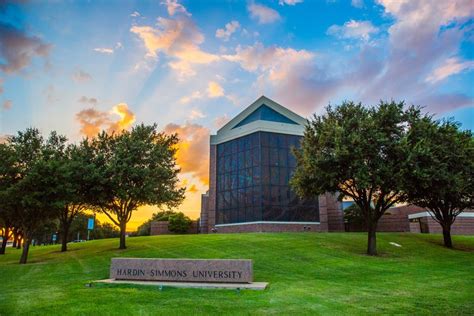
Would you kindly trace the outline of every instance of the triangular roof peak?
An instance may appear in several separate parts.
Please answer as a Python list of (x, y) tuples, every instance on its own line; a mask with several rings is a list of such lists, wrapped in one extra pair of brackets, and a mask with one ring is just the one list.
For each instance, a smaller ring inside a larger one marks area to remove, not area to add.
[[(219, 134), (241, 126), (246, 123), (246, 120), (254, 121), (259, 120), (263, 120), (260, 113), (256, 114), (259, 108), (265, 107), (264, 112), (269, 114), (273, 116), (273, 119), (268, 119), (271, 121), (276, 120), (274, 121), (283, 124), (288, 124), (304, 126), (307, 121), (302, 117), (290, 110), (267, 97), (262, 95), (255, 101), (230, 121), (217, 131), (217, 134)], [(251, 117), (254, 116), (259, 115), (259, 117)], [(276, 115), (272, 114), (276, 112)]]

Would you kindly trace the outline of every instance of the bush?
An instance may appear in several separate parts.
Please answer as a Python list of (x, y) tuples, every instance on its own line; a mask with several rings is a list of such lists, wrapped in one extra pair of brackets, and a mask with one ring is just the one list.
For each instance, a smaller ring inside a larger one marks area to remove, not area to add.
[(168, 223), (168, 228), (170, 232), (178, 233), (182, 234), (187, 232), (192, 222), (192, 220), (183, 213), (179, 212), (169, 216)]

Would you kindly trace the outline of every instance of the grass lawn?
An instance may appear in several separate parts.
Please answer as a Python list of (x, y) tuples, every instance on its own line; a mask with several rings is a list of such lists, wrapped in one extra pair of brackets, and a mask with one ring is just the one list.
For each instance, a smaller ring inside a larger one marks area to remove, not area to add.
[[(109, 239), (71, 245), (68, 253), (59, 253), (60, 246), (32, 247), (28, 265), (18, 265), (20, 251), (7, 248), (7, 254), (0, 257), (0, 315), (35, 314), (59, 315), (78, 314), (102, 315), (119, 314), (123, 315), (244, 314), (290, 314), (295, 315), (316, 314), (436, 314), (441, 315), (474, 314), (474, 237), (456, 236), (452, 239), (457, 250), (448, 250), (441, 246), (442, 237), (438, 235), (378, 233), (378, 257), (365, 256), (366, 235), (361, 233), (257, 233), (253, 234), (227, 234), (139, 237), (127, 239), (128, 250), (118, 251), (118, 239)], [(269, 288), (264, 291), (251, 291), (187, 289), (166, 288), (161, 291), (155, 287), (118, 285), (95, 285), (89, 288), (84, 285), (89, 281), (108, 278), (111, 257), (136, 257), (191, 258), (249, 258), (254, 260), (254, 280), (270, 282)], [(393, 246), (390, 242), (401, 244), (401, 248)]]

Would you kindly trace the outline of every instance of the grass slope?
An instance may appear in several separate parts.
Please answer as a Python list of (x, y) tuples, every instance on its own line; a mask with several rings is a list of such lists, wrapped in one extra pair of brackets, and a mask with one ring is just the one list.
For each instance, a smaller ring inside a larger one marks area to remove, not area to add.
[[(33, 314), (65, 315), (70, 314), (174, 315), (193, 314), (352, 314), (474, 314), (474, 237), (454, 237), (455, 250), (444, 249), (440, 244), (441, 236), (431, 235), (382, 233), (378, 234), (379, 257), (364, 256), (367, 235), (359, 233), (298, 233), (264, 234), (253, 234), (163, 236), (128, 238), (128, 250), (118, 251), (118, 239), (101, 240), (71, 245), (68, 253), (59, 253), (60, 246), (32, 247), (28, 265), (18, 265), (19, 250), (7, 249), (8, 253), (0, 258), (0, 315)], [(120, 256), (137, 257), (192, 258), (249, 258), (254, 260), (254, 281), (269, 281), (271, 286), (265, 291), (249, 291), (184, 289), (166, 288), (160, 291), (156, 287), (97, 285), (89, 288), (84, 285), (89, 281), (108, 277), (110, 258)], [(401, 248), (390, 245), (389, 241), (401, 244)]]

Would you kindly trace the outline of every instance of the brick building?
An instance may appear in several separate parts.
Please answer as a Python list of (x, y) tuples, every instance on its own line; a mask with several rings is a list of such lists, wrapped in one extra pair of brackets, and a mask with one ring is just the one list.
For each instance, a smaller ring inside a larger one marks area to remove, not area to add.
[(296, 161), (291, 149), (299, 146), (307, 120), (266, 97), (262, 96), (220, 129), (210, 138), (210, 172), (209, 191), (202, 196), (200, 227), (202, 233), (214, 232), (291, 231), (344, 231), (342, 204), (332, 194), (325, 194), (316, 199), (305, 200), (298, 198), (289, 185), (289, 180), (296, 166)]

